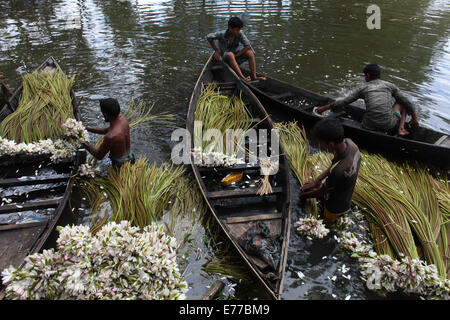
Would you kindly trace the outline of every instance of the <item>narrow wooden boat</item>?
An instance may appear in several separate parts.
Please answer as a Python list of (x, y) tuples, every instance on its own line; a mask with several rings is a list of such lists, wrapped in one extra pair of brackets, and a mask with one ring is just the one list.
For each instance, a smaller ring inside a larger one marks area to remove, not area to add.
[[(49, 154), (36, 156), (24, 155), (9, 156), (5, 155), (0, 156), (0, 193), (1, 197), (0, 214), (0, 272), (8, 266), (23, 267), (26, 256), (39, 252), (44, 246), (57, 225), (65, 218), (62, 212), (67, 212), (67, 205), (75, 180), (74, 176), (82, 159), (85, 155), (79, 152), (73, 161), (56, 164), (51, 163)], [(5, 106), (1, 109), (0, 113), (5, 116), (15, 111), (18, 105), (22, 89), (22, 85), (14, 93)], [(50, 57), (36, 70), (55, 70), (60, 68), (54, 58)], [(75, 119), (80, 120), (80, 115), (74, 93), (71, 92), (73, 110)], [(5, 288), (0, 279), (0, 299), (4, 298)], [(25, 215), (26, 219), (19, 219)], [(20, 223), (14, 223), (20, 220)]]
[[(357, 144), (372, 151), (382, 153), (386, 155), (416, 160), (448, 170), (450, 166), (450, 138), (447, 134), (422, 127), (419, 128), (406, 137), (395, 136), (362, 128), (361, 123), (365, 110), (351, 104), (328, 116), (337, 117), (344, 126), (346, 136), (351, 138)], [(313, 125), (323, 117), (312, 112), (314, 107), (331, 103), (333, 99), (289, 84), (267, 76), (265, 81), (253, 81), (246, 84), (264, 105), (269, 113), (297, 121), (308, 127)], [(247, 70), (243, 69), (244, 76), (251, 73)]]
[[(257, 165), (242, 164), (231, 167), (204, 167), (196, 164), (191, 156), (191, 164), (195, 177), (213, 216), (255, 276), (263, 285), (272, 298), (279, 300), (283, 289), (283, 279), (289, 243), (290, 231), (291, 199), (289, 180), (290, 168), (288, 162), (280, 143), (279, 171), (269, 179), (273, 188), (273, 193), (268, 195), (256, 195), (260, 185), (256, 182), (261, 177), (259, 161)], [(255, 129), (266, 129), (269, 133), (272, 128), (273, 124), (264, 108), (258, 100), (245, 85), (243, 85), (235, 73), (225, 63), (215, 61), (211, 56), (201, 73), (192, 94), (187, 115), (187, 129), (193, 138), (194, 126), (194, 115), (201, 90), (203, 85), (213, 82), (219, 86), (221, 94), (241, 96), (253, 117), (253, 121), (256, 125)], [(271, 237), (280, 239), (277, 253), (280, 258), (278, 264), (275, 269), (270, 268), (269, 264), (253, 254), (248, 253), (239, 243), (239, 238), (256, 222), (262, 222), (269, 228)], [(229, 186), (222, 186), (220, 182), (226, 175), (237, 170), (243, 171), (243, 179)], [(194, 148), (193, 140), (190, 147)]]

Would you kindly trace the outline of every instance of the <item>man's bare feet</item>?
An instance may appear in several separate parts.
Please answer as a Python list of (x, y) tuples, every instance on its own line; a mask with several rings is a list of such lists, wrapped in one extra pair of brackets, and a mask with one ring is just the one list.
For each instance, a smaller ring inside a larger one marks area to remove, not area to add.
[(257, 77), (252, 77), (253, 82), (254, 80), (258, 80), (265, 81), (266, 79), (266, 77), (262, 76), (255, 76)]
[(409, 130), (408, 132), (407, 130), (403, 128), (399, 128), (398, 132), (398, 136), (405, 136), (409, 134)]
[(241, 77), (244, 81), (248, 82), (251, 81), (251, 80), (250, 76), (246, 76), (248, 77)]

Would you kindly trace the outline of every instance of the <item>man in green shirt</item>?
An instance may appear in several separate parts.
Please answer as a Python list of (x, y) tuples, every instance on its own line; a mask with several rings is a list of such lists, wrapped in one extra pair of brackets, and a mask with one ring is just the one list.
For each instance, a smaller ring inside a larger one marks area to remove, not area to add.
[(329, 109), (333, 110), (337, 108), (353, 102), (360, 98), (365, 100), (366, 111), (363, 117), (362, 126), (367, 129), (384, 132), (391, 134), (397, 133), (400, 136), (408, 135), (409, 131), (405, 128), (405, 122), (407, 114), (411, 116), (411, 121), (406, 124), (408, 130), (418, 126), (418, 121), (414, 106), (410, 100), (402, 93), (398, 87), (391, 83), (380, 79), (381, 68), (376, 64), (367, 64), (363, 71), (366, 83), (350, 92), (345, 98), (338, 99), (330, 104), (316, 108), (316, 112), (320, 114)]
[[(214, 32), (207, 35), (206, 39), (214, 50), (214, 56), (216, 60), (227, 62), (240, 78), (246, 81), (255, 80), (265, 80), (265, 77), (260, 77), (256, 75), (256, 68), (255, 55), (249, 41), (245, 35), (241, 30), (244, 24), (240, 18), (236, 17), (231, 17), (228, 22), (228, 29), (223, 31)], [(248, 59), (251, 73), (251, 77), (245, 77), (242, 73), (239, 66), (241, 64)], [(218, 40), (218, 47), (215, 45), (214, 40)], [(240, 44), (244, 45), (242, 49), (238, 50)]]

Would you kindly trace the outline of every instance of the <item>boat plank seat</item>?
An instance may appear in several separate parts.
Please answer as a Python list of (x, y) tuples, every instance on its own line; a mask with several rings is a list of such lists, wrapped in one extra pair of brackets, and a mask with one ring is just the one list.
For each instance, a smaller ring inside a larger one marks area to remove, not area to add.
[[(230, 190), (218, 191), (210, 192), (206, 195), (212, 199), (228, 198), (235, 197), (244, 197), (257, 196), (257, 192), (260, 188), (248, 188), (244, 189)], [(275, 187), (277, 188), (273, 188), (273, 192), (267, 195), (270, 195), (281, 193), (283, 191), (281, 187)]]
[[(0, 226), (6, 230), (2, 230), (2, 235), (0, 238), (0, 255), (3, 259), (0, 259), (0, 271), (11, 265), (18, 267), (29, 253), (29, 249), (32, 248), (36, 240), (44, 230), (47, 223), (43, 223), (17, 224), (15, 229), (5, 229), (12, 226)], [(23, 227), (22, 229), (18, 230), (18, 228)]]
[(69, 173), (65, 175), (57, 175), (44, 177), (26, 176), (28, 177), (14, 178), (4, 179), (0, 180), (0, 187), (7, 188), (5, 187), (23, 186), (27, 185), (48, 184), (53, 183), (66, 182), (70, 177)]
[(237, 223), (266, 220), (281, 219), (283, 214), (279, 213), (273, 213), (275, 214), (270, 214), (254, 215), (250, 216), (234, 217), (229, 217), (226, 219), (226, 223), (230, 224)]
[(32, 228), (39, 226), (41, 226), (47, 224), (48, 221), (37, 221), (39, 222), (22, 223), (16, 224), (0, 225), (0, 231), (13, 230), (21, 229)]
[(216, 85), (220, 87), (234, 87), (234, 88), (236, 87), (236, 83), (234, 82), (216, 82)]
[(237, 164), (239, 165), (235, 165), (232, 167), (217, 166), (205, 167), (198, 167), (198, 170), (201, 172), (222, 171), (236, 171), (255, 170), (259, 170), (261, 165), (257, 164)]
[(223, 70), (223, 65), (221, 64), (218, 64), (211, 66), (211, 70), (214, 71), (219, 70)]
[(448, 136), (447, 135), (443, 135), (433, 144), (436, 145), (442, 145), (449, 144), (450, 142), (450, 140)]
[(58, 207), (59, 204), (63, 197), (58, 197), (56, 198), (47, 200), (28, 202), (29, 203), (14, 204), (10, 204), (2, 206), (0, 206), (0, 214), (4, 214), (8, 213), (24, 211), (50, 208), (54, 208)]

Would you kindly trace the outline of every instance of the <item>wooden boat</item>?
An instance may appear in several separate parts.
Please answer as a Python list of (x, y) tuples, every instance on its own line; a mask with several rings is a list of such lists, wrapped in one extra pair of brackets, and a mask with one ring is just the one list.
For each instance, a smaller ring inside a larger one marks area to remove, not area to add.
[[(23, 267), (26, 256), (39, 252), (46, 244), (55, 228), (65, 218), (63, 214), (67, 205), (75, 180), (74, 175), (77, 171), (84, 154), (79, 152), (73, 161), (56, 164), (51, 163), (49, 154), (36, 156), (24, 155), (11, 156), (7, 155), (0, 156), (0, 192), (1, 198), (0, 219), (0, 272), (8, 266)], [(22, 85), (13, 94), (0, 112), (5, 116), (15, 111), (18, 105), (22, 89)], [(54, 58), (50, 57), (36, 70), (55, 70), (60, 68)], [(74, 116), (79, 121), (80, 115), (74, 93), (71, 93)], [(28, 214), (30, 219), (17, 223), (10, 223), (15, 217)], [(0, 300), (4, 297), (6, 287), (0, 281)], [(7, 216), (11, 217), (8, 222)]]
[[(346, 136), (362, 147), (374, 152), (379, 152), (389, 156), (417, 160), (449, 170), (450, 165), (450, 138), (447, 134), (422, 127), (419, 128), (406, 137), (395, 136), (362, 128), (361, 122), (365, 110), (351, 104), (345, 106), (340, 110), (329, 115), (338, 118), (344, 126)], [(331, 103), (333, 99), (289, 84), (267, 76), (265, 81), (252, 81), (246, 84), (263, 104), (269, 113), (300, 122), (307, 127), (314, 125), (322, 117), (312, 112), (314, 107)], [(244, 76), (251, 73), (247, 70), (243, 69)]]
[[(283, 288), (283, 279), (289, 243), (291, 206), (291, 195), (289, 181), (290, 168), (286, 157), (280, 146), (279, 169), (277, 174), (271, 177), (271, 184), (273, 188), (273, 193), (268, 195), (257, 195), (258, 185), (246, 188), (244, 180), (251, 178), (253, 182), (261, 177), (259, 163), (255, 165), (243, 164), (231, 167), (203, 167), (196, 164), (191, 157), (191, 164), (196, 180), (213, 215), (227, 237), (232, 243), (252, 272), (263, 285), (272, 298), (279, 299)], [(257, 129), (266, 129), (270, 132), (272, 122), (261, 104), (246, 86), (242, 84), (236, 74), (225, 63), (215, 61), (211, 56), (201, 72), (192, 94), (187, 115), (187, 129), (193, 138), (194, 116), (198, 99), (203, 85), (213, 82), (219, 86), (221, 94), (234, 95), (240, 95), (253, 117)], [(256, 256), (248, 253), (238, 242), (239, 237), (255, 222), (261, 221), (268, 227), (273, 238), (278, 237), (282, 239), (277, 252), (280, 258), (278, 265), (275, 270), (271, 269), (268, 263)], [(228, 174), (237, 170), (242, 170), (244, 179), (228, 187), (223, 187), (219, 181)]]

